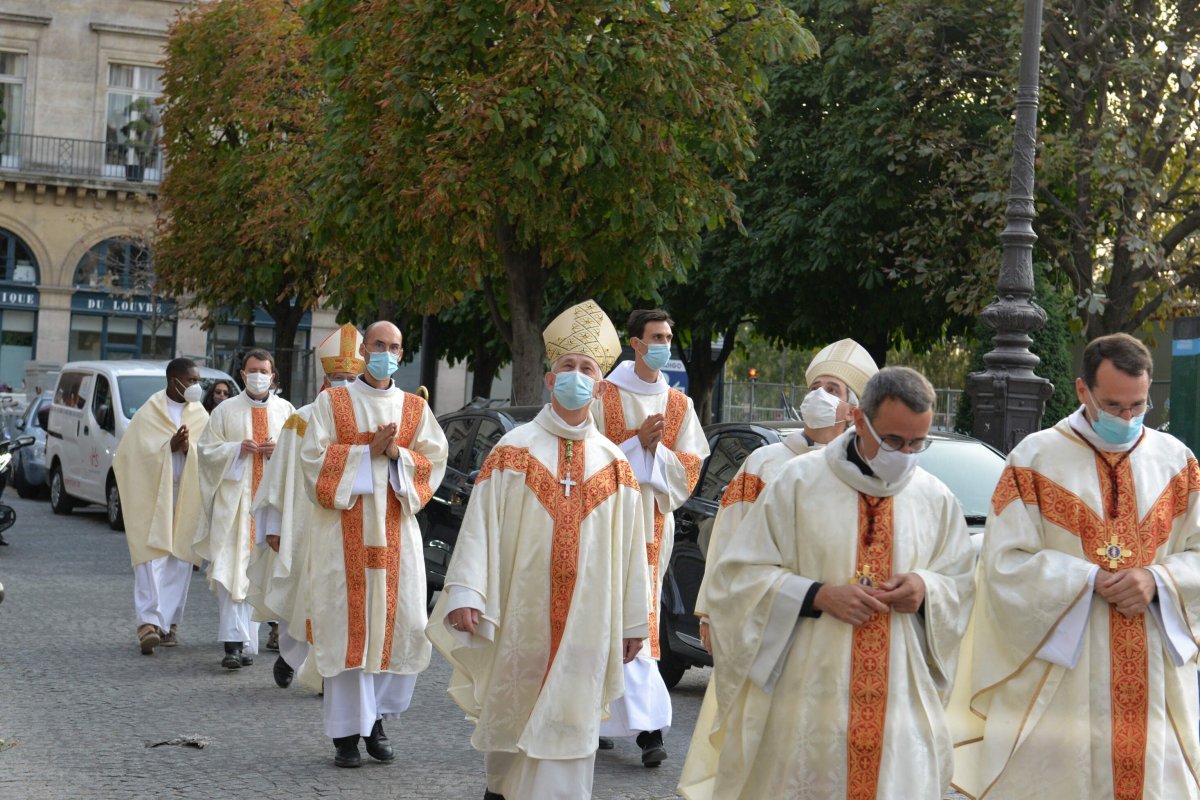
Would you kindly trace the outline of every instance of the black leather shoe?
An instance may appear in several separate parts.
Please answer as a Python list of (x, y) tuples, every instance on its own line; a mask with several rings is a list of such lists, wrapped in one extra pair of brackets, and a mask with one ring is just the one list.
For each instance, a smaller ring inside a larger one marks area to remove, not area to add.
[(615, 743), (612, 738), (600, 736), (598, 742), (598, 750), (611, 750), (615, 748)]
[(352, 768), (361, 766), (362, 761), (358, 747), (359, 735), (354, 735), (333, 739), (336, 751), (334, 762), (337, 767)]
[(484, 800), (505, 800), (504, 796), (490, 791), (485, 789)]
[(370, 734), (365, 740), (366, 751), (371, 757), (379, 761), (386, 762), (392, 761), (395, 756), (394, 751), (387, 736), (383, 729), (382, 720), (376, 720)]
[(227, 669), (239, 669), (243, 666), (242, 653), (242, 647), (241, 643), (235, 642), (224, 642), (224, 648), (225, 654), (221, 662), (221, 666)]
[(282, 656), (276, 658), (273, 667), (273, 676), (276, 683), (280, 688), (287, 688), (291, 683), (294, 677), (294, 669), (284, 660)]
[(638, 735), (636, 741), (642, 752), (641, 759), (644, 767), (651, 768), (659, 766), (668, 756), (663, 744), (663, 739), (661, 730), (649, 732), (643, 732)]
[(253, 664), (254, 660), (252, 656), (244, 654), (239, 652), (239, 657), (241, 666), (249, 666)]

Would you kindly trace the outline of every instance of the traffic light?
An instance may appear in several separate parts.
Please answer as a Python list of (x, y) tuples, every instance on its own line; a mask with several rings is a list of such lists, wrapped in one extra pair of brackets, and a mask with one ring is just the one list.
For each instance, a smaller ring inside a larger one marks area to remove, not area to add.
[(758, 372), (757, 368), (752, 367), (748, 369), (748, 379), (752, 382), (756, 381), (758, 376)]

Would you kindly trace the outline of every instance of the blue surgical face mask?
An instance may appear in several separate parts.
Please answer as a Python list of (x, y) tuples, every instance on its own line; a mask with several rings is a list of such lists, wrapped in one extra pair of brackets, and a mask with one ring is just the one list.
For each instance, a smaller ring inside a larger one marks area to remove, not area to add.
[(341, 379), (336, 380), (330, 380), (329, 384), (331, 388), (335, 388), (348, 386), (350, 384), (350, 380)]
[(1110, 444), (1119, 445), (1127, 444), (1135, 440), (1142, 432), (1145, 414), (1134, 416), (1127, 420), (1101, 409), (1088, 389), (1088, 396), (1096, 406), (1098, 415), (1096, 420), (1092, 422), (1093, 429), (1102, 439)]
[(574, 411), (582, 408), (592, 401), (595, 380), (580, 372), (572, 370), (556, 374), (553, 392), (554, 398), (566, 409)]
[(373, 378), (380, 381), (388, 379), (397, 369), (399, 361), (397, 355), (385, 351), (383, 352), (371, 352), (368, 360), (367, 369)]
[(658, 371), (664, 368), (670, 359), (671, 353), (671, 345), (667, 344), (647, 344), (647, 351), (642, 359), (646, 367), (654, 371)]

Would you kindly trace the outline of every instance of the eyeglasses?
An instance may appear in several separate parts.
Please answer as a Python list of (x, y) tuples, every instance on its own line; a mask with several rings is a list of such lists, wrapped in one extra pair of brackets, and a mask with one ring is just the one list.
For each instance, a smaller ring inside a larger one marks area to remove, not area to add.
[(229, 392), (225, 390), (214, 390), (213, 395), (215, 397), (229, 397)]
[(932, 444), (932, 440), (927, 437), (921, 437), (913, 439), (907, 439), (894, 435), (880, 435), (874, 428), (869, 418), (864, 415), (863, 418), (868, 428), (877, 440), (881, 449), (890, 452), (900, 451), (907, 447), (910, 452), (915, 453), (923, 452)]
[(1148, 398), (1143, 402), (1133, 404), (1129, 406), (1123, 406), (1114, 402), (1096, 403), (1104, 411), (1115, 416), (1121, 416), (1127, 412), (1134, 417), (1142, 416), (1154, 407), (1151, 400)]

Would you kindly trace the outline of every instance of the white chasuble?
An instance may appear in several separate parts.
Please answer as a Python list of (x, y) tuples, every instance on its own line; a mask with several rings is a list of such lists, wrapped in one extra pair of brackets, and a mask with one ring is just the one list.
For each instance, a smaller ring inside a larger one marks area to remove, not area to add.
[[(603, 708), (623, 694), (622, 638), (644, 638), (647, 624), (645, 547), (638, 484), (626, 459), (590, 424), (569, 428), (546, 406), (533, 421), (506, 434), (488, 456), (473, 489), (446, 578), (446, 589), (431, 615), (428, 636), (454, 667), (449, 693), (476, 725), (471, 741), (476, 750), (521, 753), (531, 759), (584, 759), (596, 751)], [(481, 621), (474, 636), (450, 628), (446, 619), (452, 596), (461, 591), (479, 599)]]
[[(628, 361), (618, 365), (601, 385), (600, 397), (593, 402), (592, 413), (597, 428), (625, 454), (641, 487), (646, 557), (649, 570), (649, 614), (650, 634), (641, 654), (657, 660), (660, 647), (658, 617), (663, 575), (669, 562), (674, 540), (674, 510), (686, 502), (697, 483), (703, 461), (709, 454), (708, 443), (689, 397), (669, 386), (661, 372), (656, 383), (645, 383), (635, 375), (633, 362)], [(664, 414), (665, 424), (662, 439), (652, 453), (641, 446), (637, 433), (646, 418), (654, 414)]]
[[(1200, 469), (1189, 450), (1174, 437), (1148, 429), (1134, 447), (1115, 452), (1087, 441), (1096, 436), (1078, 412), (1050, 429), (1029, 435), (1012, 451), (993, 498), (980, 557), (977, 604), (966, 639), (952, 710), (956, 742), (954, 783), (972, 796), (1020, 800), (1024, 798), (1092, 798), (1185, 800), (1200, 797), (1195, 633), (1200, 631)], [(1125, 618), (1093, 590), (1096, 573), (1146, 567), (1156, 580), (1157, 596), (1146, 613)]]
[(244, 602), (249, 590), (247, 571), (255, 538), (251, 513), (253, 495), (262, 480), (267, 459), (261, 454), (242, 456), (241, 447), (244, 439), (262, 443), (276, 439), (284, 423), (295, 410), (291, 404), (278, 396), (270, 395), (263, 401), (254, 401), (244, 392), (220, 403), (212, 412), (208, 425), (194, 446), (198, 449), (200, 490), (203, 499), (201, 518), (194, 544), (196, 556), (209, 560), (208, 575), (210, 589), (219, 584), (225, 588), (233, 602)]
[[(248, 569), (250, 591), (247, 599), (255, 608), (254, 618), (258, 621), (285, 621), (298, 639), (305, 639), (308, 615), (307, 582), (309, 542), (308, 531), (314, 505), (305, 490), (300, 459), (300, 443), (307, 429), (314, 405), (310, 404), (296, 410), (285, 422), (279, 434), (274, 453), (267, 463), (262, 481), (255, 494), (252, 509), (255, 525), (256, 543)], [(278, 551), (272, 550), (265, 541), (267, 535), (279, 536)]]
[[(709, 582), (708, 602), (715, 661), (721, 665), (707, 739), (698, 729), (681, 776), (680, 791), (688, 799), (872, 800), (940, 800), (951, 779), (951, 740), (943, 704), (950, 691), (960, 639), (968, 618), (973, 592), (973, 552), (959, 503), (942, 483), (919, 467), (904, 484), (887, 484), (863, 474), (845, 455), (854, 435), (847, 432), (823, 449), (790, 460), (765, 490), (727, 544)], [(855, 628), (828, 614), (800, 617), (814, 583), (876, 585), (899, 573), (917, 573), (925, 584), (924, 605), (919, 613), (884, 613)]]
[(170, 442), (179, 426), (169, 414), (167, 394), (164, 390), (153, 394), (134, 415), (121, 440), (113, 460), (113, 469), (117, 482), (125, 524), (125, 533), (133, 566), (168, 555), (197, 564), (201, 558), (193, 554), (192, 546), (201, 512), (201, 496), (196, 442), (202, 437), (209, 416), (200, 403), (186, 403), (180, 419), (189, 429), (189, 449), (182, 460), (171, 451)]
[[(415, 514), (429, 501), (444, 475), (448, 451), (447, 441), (431, 409), (422, 399), (393, 385), (386, 389), (376, 389), (360, 378), (347, 386), (325, 390), (316, 400), (299, 449), (305, 489), (314, 505), (308, 530), (309, 545), (308, 606), (313, 648), (307, 663), (325, 678), (353, 668), (372, 673), (416, 674), (427, 668), (432, 650), (423, 632), (427, 619), (423, 544)], [(378, 428), (395, 422), (399, 459), (392, 461), (384, 454), (372, 457), (369, 444)]]

